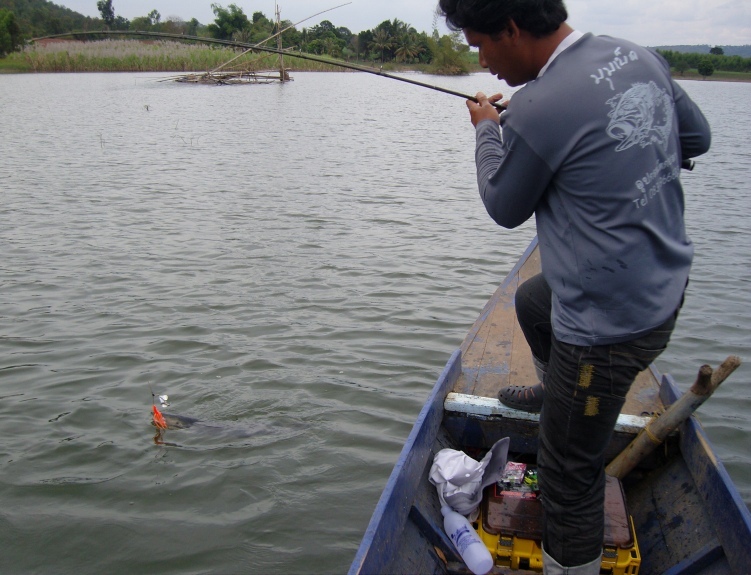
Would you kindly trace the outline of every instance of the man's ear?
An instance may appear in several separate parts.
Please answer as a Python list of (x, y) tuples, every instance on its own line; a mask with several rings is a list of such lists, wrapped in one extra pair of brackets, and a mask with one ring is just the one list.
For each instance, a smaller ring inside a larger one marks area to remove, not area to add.
[(510, 38), (514, 42), (516, 42), (521, 34), (521, 32), (519, 28), (513, 19), (509, 19), (508, 25), (505, 32)]

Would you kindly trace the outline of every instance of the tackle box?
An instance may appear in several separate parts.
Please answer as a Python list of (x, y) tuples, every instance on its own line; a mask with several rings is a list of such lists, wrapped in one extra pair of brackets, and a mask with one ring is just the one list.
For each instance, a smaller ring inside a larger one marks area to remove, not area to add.
[[(536, 483), (536, 473), (532, 468), (526, 469), (524, 464), (510, 463), (498, 483), (488, 486), (484, 493), (477, 525), (478, 533), (493, 557), (496, 565), (501, 567), (542, 571), (541, 539), (542, 535), (542, 505)], [(638, 575), (641, 558), (635, 535), (632, 519), (628, 513), (621, 483), (618, 479), (607, 476), (605, 494), (605, 533), (601, 573), (611, 575)], [(520, 467), (523, 480), (519, 481)]]

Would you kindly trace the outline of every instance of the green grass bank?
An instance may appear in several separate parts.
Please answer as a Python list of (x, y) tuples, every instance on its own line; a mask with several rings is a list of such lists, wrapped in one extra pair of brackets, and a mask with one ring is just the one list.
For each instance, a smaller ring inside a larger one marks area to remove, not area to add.
[[(0, 61), (0, 72), (202, 72), (215, 69), (241, 54), (241, 50), (222, 47), (208, 47), (204, 45), (158, 40), (138, 41), (114, 39), (91, 42), (69, 41), (46, 41), (27, 46), (23, 51), (12, 53)], [(240, 57), (224, 69), (254, 71), (279, 69), (279, 56), (272, 54), (248, 54)], [(288, 56), (284, 56), (285, 68), (301, 71), (316, 71), (339, 70), (339, 68)]]
[[(0, 60), (0, 73), (67, 72), (203, 72), (216, 69), (242, 52), (236, 49), (163, 40), (139, 40), (107, 39), (87, 42), (63, 40), (45, 41), (28, 46), (22, 52), (15, 52)], [(236, 60), (223, 70), (238, 70), (257, 71), (278, 69), (278, 56), (271, 54), (247, 54)], [(294, 71), (342, 71), (340, 67), (284, 56), (285, 68)], [(706, 80), (751, 82), (751, 73), (716, 71)], [(383, 68), (390, 71), (409, 70), (429, 72), (429, 66), (388, 64)], [(702, 77), (695, 69), (673, 74), (678, 79), (702, 80)], [(473, 72), (482, 71), (477, 59), (477, 54), (471, 52), (469, 69)], [(379, 62), (357, 62), (362, 65), (379, 66)]]

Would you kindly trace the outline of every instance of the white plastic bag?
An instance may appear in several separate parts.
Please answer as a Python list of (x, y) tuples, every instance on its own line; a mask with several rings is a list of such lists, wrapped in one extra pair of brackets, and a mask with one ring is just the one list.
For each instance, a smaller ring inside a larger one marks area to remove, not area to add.
[(503, 438), (495, 443), (483, 459), (479, 462), (460, 451), (449, 449), (443, 449), (436, 454), (429, 475), (429, 480), (436, 486), (441, 505), (447, 505), (464, 516), (469, 516), (477, 509), (482, 499), (482, 492), (485, 487), (498, 480), (506, 464), (510, 438)]

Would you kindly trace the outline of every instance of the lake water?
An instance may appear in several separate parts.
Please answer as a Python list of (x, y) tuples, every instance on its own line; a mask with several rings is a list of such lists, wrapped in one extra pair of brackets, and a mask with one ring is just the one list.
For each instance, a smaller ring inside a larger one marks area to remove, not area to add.
[[(4, 573), (339, 573), (347, 570), (395, 460), (434, 381), (486, 301), (534, 235), (532, 222), (512, 232), (493, 225), (477, 197), (473, 158), (474, 136), (462, 99), (363, 74), (296, 73), (291, 84), (219, 88), (176, 85), (147, 74), (30, 75), (0, 77), (0, 475), (0, 571)], [(673, 342), (657, 364), (688, 388), (702, 362), (716, 365), (730, 353), (751, 361), (751, 216), (750, 85), (699, 81), (682, 84), (711, 119), (715, 143), (693, 173), (685, 174), (688, 226), (698, 252), (687, 299)], [(700, 418), (746, 502), (751, 502), (751, 370), (746, 363), (700, 411)], [(151, 391), (170, 394), (170, 410), (222, 426), (169, 432), (157, 445), (150, 422)], [(460, 78), (420, 78), (467, 93), (496, 91), (496, 82), (489, 74)]]

